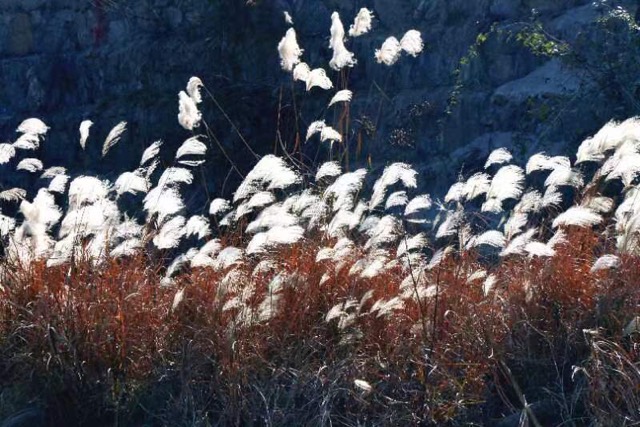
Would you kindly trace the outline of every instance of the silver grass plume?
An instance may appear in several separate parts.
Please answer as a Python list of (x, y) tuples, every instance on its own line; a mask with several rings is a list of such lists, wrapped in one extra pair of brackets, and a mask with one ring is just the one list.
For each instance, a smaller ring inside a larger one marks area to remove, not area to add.
[(484, 169), (487, 169), (493, 165), (501, 165), (505, 163), (509, 163), (513, 158), (512, 154), (510, 153), (508, 149), (504, 148), (499, 148), (491, 152), (486, 162), (485, 161)]
[(324, 90), (328, 90), (333, 88), (333, 83), (327, 75), (325, 70), (321, 68), (315, 68), (317, 69), (310, 70), (307, 76), (306, 83), (306, 90), (309, 91), (314, 87), (319, 87)]
[(66, 174), (66, 167), (54, 166), (48, 168), (41, 174), (40, 178), (46, 179), (47, 178), (54, 178), (55, 176), (62, 175)]
[(153, 143), (148, 147), (146, 148), (141, 157), (140, 166), (143, 166), (153, 159), (159, 154), (163, 141), (159, 140)]
[(373, 209), (383, 202), (388, 188), (396, 183), (401, 182), (407, 188), (416, 188), (417, 186), (416, 177), (417, 173), (410, 165), (403, 163), (395, 163), (385, 168), (380, 178), (376, 182), (373, 187), (373, 193), (368, 208)]
[(365, 8), (361, 8), (355, 18), (353, 23), (350, 27), (349, 32), (349, 36), (354, 37), (358, 37), (365, 34), (370, 31), (372, 25), (373, 13), (369, 10)]
[(415, 57), (422, 52), (424, 46), (420, 32), (416, 30), (410, 30), (405, 33), (400, 42), (401, 49), (411, 56)]
[(18, 163), (16, 170), (24, 170), (28, 172), (33, 173), (43, 170), (43, 163), (39, 159), (33, 158), (25, 158)]
[(149, 189), (149, 183), (146, 178), (135, 172), (123, 172), (117, 179), (114, 185), (117, 193), (119, 195), (126, 193), (134, 194), (141, 193), (146, 193)]
[(366, 169), (360, 169), (353, 172), (346, 173), (338, 177), (325, 191), (323, 195), (324, 202), (332, 201), (333, 212), (335, 212), (341, 209), (351, 209), (354, 207), (355, 203), (356, 194), (361, 190), (366, 173)]
[(202, 118), (201, 112), (199, 111), (195, 101), (184, 91), (179, 91), (179, 109), (178, 120), (180, 125), (185, 129), (191, 131), (199, 126)]
[(27, 193), (26, 190), (19, 188), (12, 188), (7, 190), (0, 192), (0, 201), (5, 201), (9, 202), (13, 201), (17, 202), (25, 199)]
[(403, 207), (407, 205), (409, 201), (406, 191), (396, 191), (388, 196), (385, 205), (385, 210), (388, 210), (399, 207)]
[(554, 228), (561, 226), (567, 226), (588, 227), (599, 224), (603, 219), (602, 217), (588, 208), (580, 206), (574, 206), (569, 209), (555, 218), (552, 224)]
[(179, 212), (184, 208), (184, 203), (180, 194), (175, 188), (154, 187), (146, 196), (143, 201), (143, 207), (150, 217), (156, 214), (158, 215), (158, 221), (161, 225), (166, 218)]
[(283, 159), (272, 155), (267, 155), (260, 160), (248, 174), (236, 190), (233, 200), (235, 202), (245, 199), (257, 192), (263, 189), (270, 190), (285, 189), (302, 181), (298, 173), (288, 166)]
[(231, 208), (229, 201), (221, 198), (216, 198), (211, 202), (209, 210), (209, 214), (212, 216), (217, 216), (230, 210)]
[(94, 124), (91, 120), (85, 120), (83, 121), (82, 121), (79, 127), (80, 138), (79, 143), (83, 151), (86, 147), (86, 143), (88, 139), (91, 126)]
[(300, 57), (304, 51), (304, 50), (300, 48), (297, 42), (296, 32), (293, 28), (289, 28), (278, 45), (278, 51), (281, 62), (281, 66), (284, 71), (291, 72), (294, 66), (300, 62)]
[(400, 57), (402, 49), (400, 42), (393, 36), (386, 39), (380, 48), (375, 51), (375, 58), (378, 63), (382, 63), (388, 66), (395, 64)]
[(349, 89), (345, 89), (339, 91), (333, 96), (328, 105), (330, 107), (335, 104), (339, 102), (344, 102), (346, 103), (351, 102), (353, 94), (352, 91), (348, 90)]
[(610, 255), (604, 255), (597, 259), (594, 263), (590, 271), (592, 273), (603, 270), (610, 269), (614, 269), (619, 268), (621, 264), (621, 260), (618, 256), (609, 254)]
[(189, 79), (186, 90), (190, 98), (197, 104), (201, 103), (202, 101), (200, 90), (203, 86), (203, 84), (200, 78), (194, 76)]
[(417, 213), (424, 210), (430, 210), (433, 204), (431, 197), (427, 194), (423, 195), (419, 195), (410, 200), (405, 208), (404, 215), (409, 216)]
[(333, 56), (329, 63), (330, 67), (335, 70), (338, 71), (345, 67), (353, 67), (357, 62), (352, 52), (348, 51), (345, 45), (345, 31), (343, 25), (337, 12), (333, 12), (331, 16), (332, 25), (330, 29), (331, 38), (330, 36), (330, 47), (333, 51)]
[(20, 136), (12, 145), (15, 149), (28, 150), (35, 150), (39, 148), (40, 142), (40, 137), (36, 134), (27, 133)]
[(161, 175), (155, 188), (163, 188), (167, 186), (171, 186), (177, 184), (192, 184), (193, 180), (193, 173), (189, 170), (184, 168), (176, 167), (168, 167)]
[(8, 163), (16, 154), (16, 151), (13, 145), (8, 143), (1, 143), (0, 146), (0, 165)]
[(205, 155), (207, 150), (207, 146), (202, 142), (198, 138), (198, 136), (194, 136), (186, 140), (179, 148), (176, 153), (175, 158), (177, 160), (184, 156), (191, 155)]
[(106, 181), (102, 181), (96, 177), (88, 176), (81, 176), (74, 179), (71, 183), (68, 192), (68, 199), (70, 207), (78, 207), (84, 204), (91, 204), (95, 202), (106, 198), (110, 190), (110, 184)]
[(303, 62), (299, 62), (293, 69), (293, 80), (296, 81), (301, 81), (306, 83), (308, 81), (310, 74), (311, 70), (308, 64), (307, 64)]
[(23, 121), (16, 130), (16, 132), (24, 134), (31, 134), (35, 135), (40, 136), (46, 135), (49, 129), (43, 121), (39, 119), (35, 118), (30, 118)]
[(176, 216), (165, 223), (160, 229), (154, 237), (153, 240), (154, 245), (159, 249), (169, 249), (177, 247), (185, 233), (185, 218), (181, 216)]
[(49, 184), (48, 189), (51, 192), (59, 193), (60, 194), (64, 194), (66, 190), (66, 186), (70, 178), (67, 174), (60, 174), (53, 177)]
[(334, 178), (340, 175), (342, 171), (340, 164), (336, 161), (329, 161), (331, 162), (326, 162), (321, 165), (318, 169), (315, 176), (315, 181), (318, 182), (323, 179), (330, 178)]
[(300, 241), (304, 235), (304, 229), (299, 226), (289, 226), (285, 227), (279, 226), (275, 226), (267, 231), (258, 233), (254, 236), (247, 246), (246, 251), (247, 254), (255, 254), (262, 253), (278, 245), (289, 245)]

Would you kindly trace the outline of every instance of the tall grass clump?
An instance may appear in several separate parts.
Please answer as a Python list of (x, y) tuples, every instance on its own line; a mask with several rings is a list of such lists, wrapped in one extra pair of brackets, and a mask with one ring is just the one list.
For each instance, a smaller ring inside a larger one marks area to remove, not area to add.
[[(337, 12), (331, 16), (329, 73), (318, 64), (307, 65), (292, 26), (278, 45), (282, 68), (307, 91), (334, 90), (329, 106), (340, 104), (344, 109), (336, 124), (323, 117), (309, 125), (305, 139), (338, 146), (327, 161), (310, 170), (291, 154), (261, 156), (229, 199), (213, 198), (205, 209), (189, 206), (188, 195), (214, 139), (199, 108), (211, 99), (201, 79), (193, 77), (179, 94), (179, 124), (189, 133), (168, 167), (160, 165), (161, 140), (144, 149), (137, 169), (123, 172), (113, 181), (92, 175), (69, 176), (65, 167), (45, 165), (34, 156), (50, 129), (38, 118), (22, 122), (15, 142), (0, 144), (0, 161), (7, 172), (12, 167), (38, 177), (36, 189), (7, 188), (0, 192), (1, 209), (0, 230), (3, 254), (0, 266), (0, 414), (6, 418), (26, 408), (40, 414), (43, 423), (55, 425), (416, 425), (631, 425), (640, 422), (639, 303), (640, 200), (639, 195), (640, 119), (612, 122), (581, 144), (574, 158), (537, 153), (521, 166), (505, 147), (492, 152), (483, 169), (454, 183), (442, 198), (420, 192), (420, 174), (407, 163), (389, 163), (379, 175), (365, 168), (351, 169), (348, 154), (350, 92), (344, 71), (358, 63), (347, 39), (363, 36), (372, 28), (373, 13), (362, 8), (347, 32)], [(390, 35), (373, 55), (385, 66), (421, 53), (423, 44), (418, 31), (410, 30), (399, 40)], [(123, 121), (110, 131), (101, 150), (105, 157), (127, 129)], [(91, 121), (80, 124), (80, 145), (92, 144)]]

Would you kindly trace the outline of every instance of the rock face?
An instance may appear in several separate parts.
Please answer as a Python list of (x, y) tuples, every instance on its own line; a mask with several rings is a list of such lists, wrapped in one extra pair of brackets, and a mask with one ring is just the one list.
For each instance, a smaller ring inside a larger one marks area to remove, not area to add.
[[(349, 86), (354, 92), (350, 149), (362, 163), (369, 156), (376, 165), (392, 160), (411, 161), (430, 177), (435, 188), (458, 172), (461, 162), (470, 167), (497, 142), (510, 145), (517, 156), (544, 149), (550, 152), (568, 152), (608, 120), (640, 113), (640, 69), (623, 49), (634, 42), (612, 27), (619, 38), (606, 38), (598, 21), (620, 6), (632, 16), (639, 10), (636, 1), (550, 0), (377, 0), (352, 3), (333, 0), (280, 0), (257, 2), (251, 6), (235, 0), (0, 0), (0, 140), (10, 140), (22, 118), (40, 117), (53, 129), (40, 154), (47, 166), (62, 164), (81, 170), (89, 168), (109, 176), (135, 165), (142, 148), (161, 137), (173, 148), (190, 135), (177, 125), (177, 95), (192, 74), (201, 77), (217, 101), (206, 97), (202, 107), (205, 118), (234, 161), (248, 169), (254, 161), (216, 102), (257, 152), (265, 153), (294, 147), (296, 125), (302, 129), (316, 118), (338, 119), (340, 110), (322, 112), (330, 94), (313, 91), (308, 95), (297, 85), (295, 100), (291, 94), (291, 78), (279, 69), (276, 46), (287, 27), (282, 13), (290, 12), (308, 64), (329, 68), (328, 32), (331, 12), (338, 9), (347, 27), (360, 6), (370, 7), (376, 15), (373, 32), (350, 43), (360, 62), (349, 76)], [(411, 27), (421, 31), (427, 47), (418, 58), (405, 57), (391, 68), (376, 63), (372, 53), (389, 36), (401, 37)], [(566, 41), (575, 55), (560, 57), (536, 55), (516, 35), (539, 22), (551, 40)], [(129, 133), (104, 161), (97, 161), (101, 144), (110, 128), (123, 119), (129, 122)], [(218, 191), (230, 165), (212, 144), (209, 183)], [(77, 127), (84, 118), (95, 121), (86, 153), (79, 148)], [(309, 142), (303, 149), (313, 160), (317, 142)], [(621, 69), (636, 79), (623, 78)]]

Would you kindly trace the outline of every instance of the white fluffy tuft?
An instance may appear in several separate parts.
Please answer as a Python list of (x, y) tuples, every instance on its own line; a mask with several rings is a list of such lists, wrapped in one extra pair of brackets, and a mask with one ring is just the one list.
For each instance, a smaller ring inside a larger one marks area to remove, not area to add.
[(284, 71), (291, 72), (294, 66), (300, 62), (300, 57), (304, 50), (300, 48), (297, 42), (296, 32), (293, 28), (289, 28), (281, 40), (278, 45), (278, 51), (281, 62), (281, 66)]
[(509, 163), (513, 158), (513, 157), (509, 150), (505, 148), (499, 148), (491, 152), (486, 162), (485, 161), (484, 169), (488, 169), (491, 165), (501, 165), (505, 163)]
[(110, 149), (117, 144), (121, 140), (122, 134), (126, 131), (127, 121), (122, 121), (112, 128), (107, 137), (103, 145), (102, 152), (102, 157), (106, 156)]
[(328, 105), (329, 107), (336, 103), (341, 102), (351, 102), (353, 94), (351, 90), (345, 89), (346, 90), (341, 90), (339, 91), (333, 96)]
[(382, 63), (388, 66), (395, 64), (400, 57), (401, 52), (402, 48), (399, 41), (394, 37), (388, 37), (385, 41), (380, 48), (375, 51), (375, 57), (378, 63)]
[(400, 41), (401, 49), (411, 56), (415, 57), (423, 51), (424, 45), (420, 32), (416, 30), (408, 30), (404, 35)]
[(358, 37), (365, 34), (370, 31), (372, 25), (373, 13), (369, 10), (365, 8), (361, 8), (355, 18), (353, 23), (350, 27), (349, 32), (349, 36), (354, 37)]

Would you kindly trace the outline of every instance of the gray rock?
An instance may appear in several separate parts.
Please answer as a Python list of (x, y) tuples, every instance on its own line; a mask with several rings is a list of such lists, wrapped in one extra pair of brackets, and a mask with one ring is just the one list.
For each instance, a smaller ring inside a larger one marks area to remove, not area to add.
[(520, 79), (506, 83), (495, 90), (493, 97), (495, 102), (501, 98), (516, 103), (521, 103), (525, 102), (531, 98), (542, 97), (571, 95), (580, 89), (585, 77), (571, 70), (567, 67), (563, 65), (559, 59), (552, 59), (528, 75)]
[(42, 409), (35, 407), (28, 407), (10, 416), (1, 423), (0, 427), (40, 427), (46, 425), (44, 412)]
[(21, 56), (30, 53), (33, 48), (33, 38), (31, 21), (29, 15), (25, 13), (17, 13), (9, 17), (9, 38), (8, 42), (10, 55)]
[(519, 9), (522, 3), (518, 0), (492, 0), (490, 8), (490, 12), (497, 17), (501, 19), (505, 19), (509, 18), (512, 19), (518, 17)]
[[(202, 78), (221, 106), (258, 152), (270, 152), (279, 108), (286, 128), (294, 116), (290, 77), (279, 68), (276, 47), (287, 28), (283, 18), (283, 9), (292, 13), (306, 63), (328, 69), (330, 13), (338, 10), (347, 29), (358, 7), (366, 4), (375, 11), (374, 30), (368, 35), (348, 42), (360, 62), (350, 73), (349, 88), (355, 92), (351, 115), (357, 126), (369, 119), (377, 131), (364, 140), (363, 159), (369, 154), (380, 163), (401, 158), (414, 163), (436, 161), (441, 169), (454, 168), (452, 154), (471, 143), (491, 145), (496, 141), (518, 145), (518, 141), (573, 144), (608, 120), (612, 114), (633, 115), (633, 111), (601, 89), (594, 77), (581, 74), (555, 60), (537, 57), (516, 42), (512, 32), (521, 28), (516, 22), (530, 22), (532, 8), (538, 9), (538, 20), (550, 33), (573, 43), (577, 34), (590, 32), (603, 9), (591, 5), (592, 0), (373, 0), (369, 2), (348, 2), (333, 0), (272, 0), (250, 7), (244, 1), (208, 0), (142, 0), (123, 2), (64, 0), (0, 0), (0, 141), (15, 137), (15, 128), (25, 117), (40, 116), (52, 129), (41, 153), (46, 165), (72, 161), (82, 168), (85, 154), (77, 150), (77, 127), (83, 119), (93, 119), (92, 138), (100, 140), (117, 121), (128, 120), (132, 144), (122, 144), (121, 159), (107, 158), (97, 166), (99, 172), (114, 173), (131, 157), (132, 166), (144, 146), (161, 137), (166, 141), (165, 150), (173, 150), (188, 134), (176, 124), (177, 94), (193, 74)], [(393, 68), (376, 63), (373, 53), (390, 34), (400, 38), (410, 28), (421, 30), (427, 49), (417, 58), (403, 56)], [(236, 161), (248, 164), (246, 152), (213, 101), (206, 99), (201, 108), (208, 121)], [(304, 126), (322, 112), (331, 94), (314, 91), (309, 95), (297, 85), (295, 108)], [(397, 128), (407, 132), (413, 143), (401, 147), (390, 143), (390, 136)], [(226, 160), (212, 149), (211, 168), (224, 177), (228, 168)], [(611, 0), (611, 5), (624, 5), (632, 14), (639, 9), (634, 0)], [(471, 57), (470, 50), (481, 32), (489, 36)], [(424, 102), (429, 104), (428, 113), (414, 114)], [(496, 20), (501, 34), (489, 32)]]

